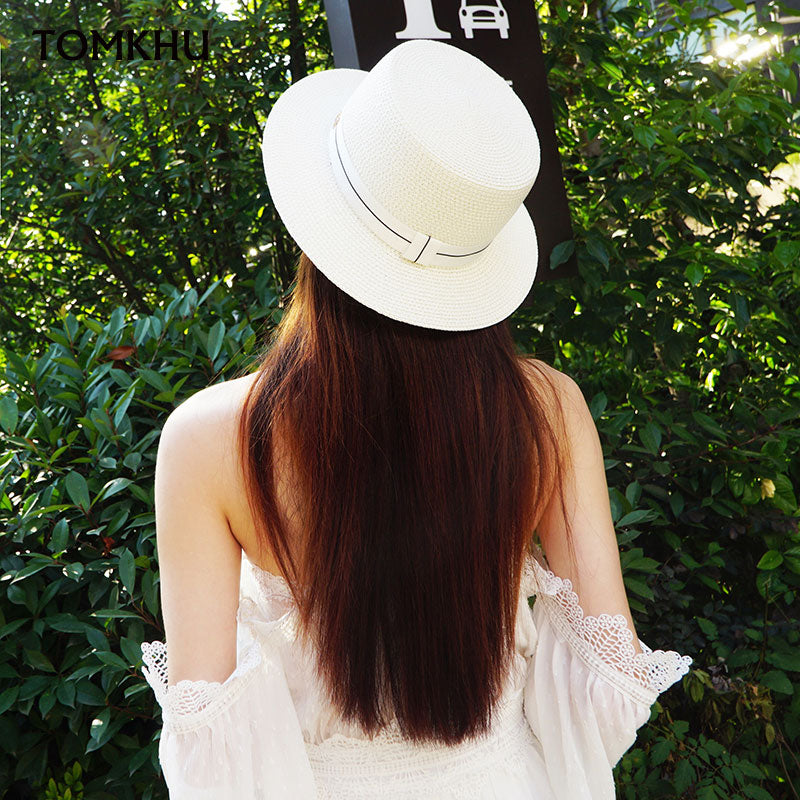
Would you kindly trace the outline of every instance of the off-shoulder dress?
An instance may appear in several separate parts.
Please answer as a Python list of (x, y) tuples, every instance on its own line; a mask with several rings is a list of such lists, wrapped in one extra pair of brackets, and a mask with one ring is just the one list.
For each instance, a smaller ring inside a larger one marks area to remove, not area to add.
[(612, 768), (635, 741), (637, 731), (650, 717), (652, 704), (660, 694), (688, 672), (692, 659), (675, 651), (652, 650), (639, 639), (642, 653), (635, 653), (632, 632), (621, 612), (585, 616), (570, 581), (553, 574), (540, 549), (525, 558), (517, 615), (515, 659), (489, 735), (453, 747), (412, 745), (391, 724), (370, 740), (360, 728), (345, 723), (327, 703), (311, 657), (297, 638), (298, 612), (285, 579), (260, 569), (244, 557), (238, 614), (237, 667), (223, 683), (183, 680), (168, 688), (165, 642), (142, 643), (143, 672), (163, 712), (158, 755), (171, 800), (375, 800), (440, 800), (610, 800), (615, 797)]

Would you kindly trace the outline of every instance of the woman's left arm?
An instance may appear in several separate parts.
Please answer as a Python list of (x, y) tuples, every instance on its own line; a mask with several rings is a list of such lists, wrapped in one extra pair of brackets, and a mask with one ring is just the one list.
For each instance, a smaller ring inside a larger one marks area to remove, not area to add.
[(225, 478), (223, 449), (232, 445), (224, 442), (220, 407), (212, 388), (194, 395), (174, 410), (163, 427), (158, 448), (155, 473), (155, 510), (161, 605), (169, 651), (168, 664), (171, 685), (183, 679), (224, 681), (236, 667), (236, 623), (241, 565), (241, 547), (232, 534), (223, 509), (222, 494)]
[(159, 757), (171, 800), (257, 800), (274, 797), (314, 798), (315, 792), (301, 730), (278, 652), (254, 635), (249, 625), (241, 626), (240, 591), (241, 547), (232, 534), (223, 509), (222, 490), (234, 440), (227, 414), (211, 388), (186, 401), (171, 414), (163, 428), (158, 449), (155, 484), (156, 528), (161, 599), (166, 641), (145, 642), (142, 646), (143, 671), (161, 707), (163, 723), (159, 745)]

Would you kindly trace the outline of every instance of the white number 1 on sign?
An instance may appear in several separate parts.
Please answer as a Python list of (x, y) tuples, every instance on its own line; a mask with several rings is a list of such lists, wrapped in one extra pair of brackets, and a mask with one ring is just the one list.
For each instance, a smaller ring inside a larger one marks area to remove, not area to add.
[[(508, 15), (500, 0), (488, 3), (477, 3), (461, 0), (459, 11), (459, 23), (467, 39), (474, 39), (474, 29), (495, 29), (503, 39), (509, 38), (509, 22)], [(451, 39), (451, 33), (438, 27), (434, 14), (432, 0), (403, 0), (406, 17), (406, 27), (394, 35), (399, 39)]]
[(442, 30), (437, 26), (432, 5), (432, 0), (403, 0), (406, 14), (406, 27), (395, 34), (397, 39), (415, 39), (419, 38), (434, 39), (451, 39), (451, 33)]

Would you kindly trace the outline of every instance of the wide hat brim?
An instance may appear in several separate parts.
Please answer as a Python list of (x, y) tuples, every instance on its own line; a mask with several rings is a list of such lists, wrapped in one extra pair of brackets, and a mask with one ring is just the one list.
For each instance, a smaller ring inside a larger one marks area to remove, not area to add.
[(336, 117), (352, 94), (369, 72), (340, 68), (310, 74), (288, 88), (275, 103), (263, 129), (262, 152), (265, 174), (272, 201), (289, 234), (320, 271), (340, 289), (364, 305), (392, 319), (427, 328), (456, 331), (478, 329), (498, 323), (516, 310), (530, 291), (537, 271), (538, 249), (534, 225), (523, 203), (487, 248), (470, 263), (457, 269), (420, 266), (404, 259), (399, 252), (376, 236), (355, 214), (336, 183), (329, 155), (329, 136)]

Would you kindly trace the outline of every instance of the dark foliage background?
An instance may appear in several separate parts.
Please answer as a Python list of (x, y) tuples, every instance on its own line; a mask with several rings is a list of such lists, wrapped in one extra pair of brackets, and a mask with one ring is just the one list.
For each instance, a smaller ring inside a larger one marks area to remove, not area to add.
[[(153, 511), (153, 470), (159, 429), (172, 408), (201, 387), (238, 374), (252, 362), (259, 341), (280, 317), (297, 254), (272, 210), (261, 172), (259, 134), (272, 102), (291, 81), (332, 63), (323, 12), (317, 2), (251, 0), (238, 21), (225, 18), (206, 4), (158, 0), (34, 3), (3, 6), (2, 162), (0, 414), (4, 443), (0, 464), (0, 741), (0, 796), (12, 798), (166, 798), (157, 763), (158, 708), (141, 674), (140, 642), (162, 637)], [(553, 252), (553, 265), (576, 251), (579, 276), (538, 285), (535, 304), (511, 317), (519, 346), (571, 374), (582, 385), (600, 431), (625, 577), (639, 634), (648, 645), (693, 655), (693, 670), (654, 705), (652, 719), (615, 770), (621, 798), (799, 798), (800, 768), (800, 536), (798, 532), (800, 288), (798, 191), (774, 178), (798, 170), (799, 116), (786, 97), (796, 93), (798, 49), (746, 63), (696, 59), (680, 49), (686, 33), (709, 27), (701, 3), (670, 6), (679, 28), (662, 31), (648, 4), (628, 6), (599, 21), (593, 9), (570, 0), (538, 4), (576, 237)], [(127, 27), (211, 30), (210, 59), (170, 61), (40, 60), (35, 28), (113, 31)], [(756, 38), (777, 35), (773, 22), (743, 22)], [(784, 195), (768, 205), (756, 195), (770, 183)]]

